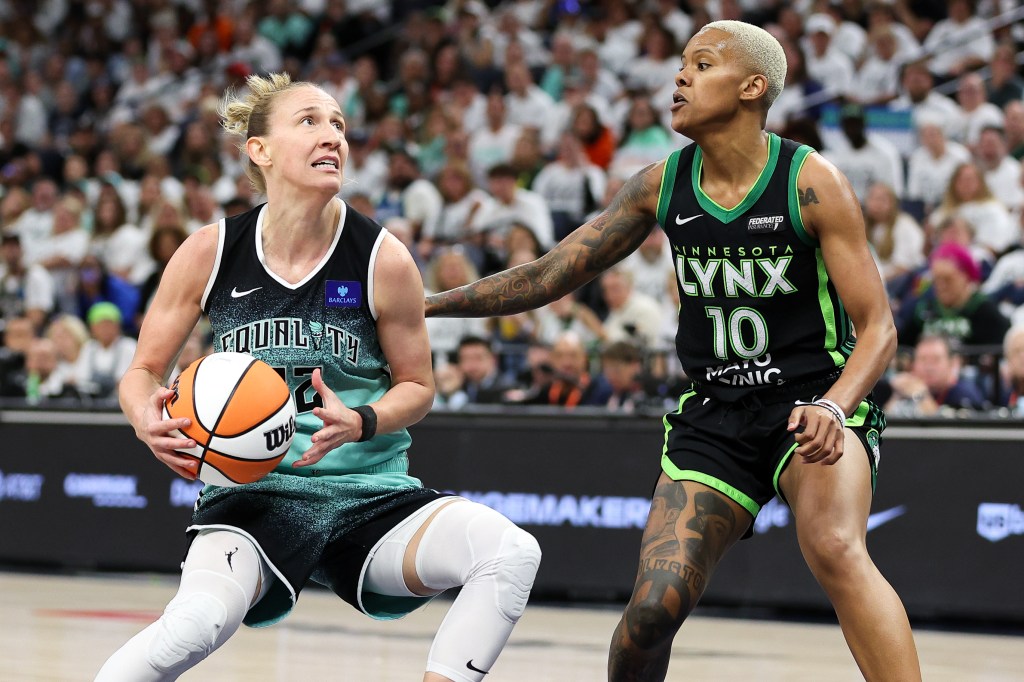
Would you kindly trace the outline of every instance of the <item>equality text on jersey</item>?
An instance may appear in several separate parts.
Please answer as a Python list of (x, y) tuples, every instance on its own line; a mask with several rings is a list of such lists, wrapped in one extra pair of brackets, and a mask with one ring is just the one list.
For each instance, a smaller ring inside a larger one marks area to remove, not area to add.
[(353, 366), (357, 366), (359, 358), (360, 339), (343, 328), (314, 321), (306, 323), (302, 318), (290, 317), (279, 317), (254, 321), (221, 334), (220, 339), (221, 348), (225, 351), (249, 353), (271, 349), (282, 349), (291, 348), (318, 351), (323, 349), (325, 340), (329, 353)]

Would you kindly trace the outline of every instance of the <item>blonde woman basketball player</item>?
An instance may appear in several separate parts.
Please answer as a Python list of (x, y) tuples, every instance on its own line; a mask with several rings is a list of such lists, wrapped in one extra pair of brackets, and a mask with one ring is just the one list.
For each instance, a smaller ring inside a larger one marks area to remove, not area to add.
[(690, 39), (683, 53), (672, 105), (672, 128), (696, 142), (632, 176), (603, 213), (575, 231), (541, 259), (428, 299), (427, 314), (481, 316), (514, 313), (544, 305), (585, 283), (635, 250), (658, 223), (669, 237), (676, 266), (680, 299), (677, 353), (694, 386), (680, 397), (678, 410), (667, 416), (661, 470), (645, 532), (633, 595), (612, 638), (608, 672), (611, 680), (662, 680), (666, 675), (674, 636), (700, 598), (720, 558), (749, 530), (760, 508), (778, 493), (792, 508), (802, 554), (831, 601), (856, 662), (866, 679), (911, 682), (922, 677), (911, 631), (902, 602), (872, 562), (866, 548), (866, 526), (885, 416), (867, 396), (895, 351), (895, 331), (886, 296), (868, 250), (861, 210), (846, 178), (811, 149), (764, 131), (766, 116), (786, 77), (786, 57), (780, 44), (763, 29), (733, 20), (708, 23)]
[[(172, 257), (143, 325), (135, 358), (120, 387), (121, 406), (139, 437), (164, 464), (183, 477), (195, 479), (195, 463), (174, 451), (195, 444), (173, 434), (186, 420), (162, 420), (160, 406), (171, 393), (162, 383), (202, 312), (210, 317), (216, 350), (248, 352), (280, 370), (293, 390), (299, 415), (292, 449), (278, 468), (259, 482), (232, 488), (206, 487), (186, 532), (189, 543), (178, 591), (159, 618), (109, 658), (95, 679), (107, 682), (174, 680), (220, 647), (241, 625), (266, 626), (286, 617), (307, 580), (320, 582), (372, 618), (400, 618), (447, 588), (463, 586), (429, 649), (424, 681), (479, 682), (490, 670), (525, 607), (541, 556), (535, 539), (490, 508), (426, 488), (407, 474), (408, 427), (427, 414), (434, 394), (420, 276), (411, 256), (396, 238), (337, 198), (348, 152), (344, 121), (337, 102), (316, 86), (274, 75), (248, 79), (248, 93), (224, 100), (225, 128), (243, 138), (250, 180), (267, 195), (267, 204), (196, 231)], [(338, 677), (345, 678), (344, 661), (338, 660)]]

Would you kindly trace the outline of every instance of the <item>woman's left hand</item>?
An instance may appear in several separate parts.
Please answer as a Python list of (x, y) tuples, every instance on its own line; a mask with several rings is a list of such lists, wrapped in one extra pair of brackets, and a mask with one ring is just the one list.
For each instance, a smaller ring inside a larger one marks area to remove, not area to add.
[(323, 421), (323, 427), (312, 435), (312, 445), (301, 457), (293, 463), (293, 467), (300, 467), (314, 465), (328, 453), (346, 443), (358, 441), (362, 433), (362, 418), (358, 413), (346, 407), (340, 398), (323, 382), (321, 368), (316, 368), (312, 375), (312, 385), (321, 398), (323, 407), (315, 407), (312, 414)]

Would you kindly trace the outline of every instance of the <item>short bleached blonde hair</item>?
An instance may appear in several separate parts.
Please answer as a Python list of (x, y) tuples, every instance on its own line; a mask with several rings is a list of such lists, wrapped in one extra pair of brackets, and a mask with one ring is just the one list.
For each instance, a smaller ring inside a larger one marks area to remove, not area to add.
[(718, 30), (731, 35), (731, 47), (741, 55), (752, 74), (761, 74), (767, 79), (767, 87), (763, 100), (765, 111), (773, 104), (783, 89), (787, 72), (787, 63), (784, 50), (777, 39), (759, 26), (735, 20), (721, 20), (708, 23), (698, 33), (710, 30)]

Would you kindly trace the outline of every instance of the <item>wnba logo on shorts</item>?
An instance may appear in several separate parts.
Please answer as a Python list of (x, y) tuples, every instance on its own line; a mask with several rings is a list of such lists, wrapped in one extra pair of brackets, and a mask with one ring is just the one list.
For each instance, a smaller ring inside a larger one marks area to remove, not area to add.
[(266, 451), (272, 452), (278, 449), (287, 441), (291, 439), (294, 435), (296, 427), (294, 418), (290, 418), (286, 423), (263, 433), (266, 440)]
[(325, 305), (328, 307), (358, 307), (362, 301), (362, 290), (361, 283), (357, 281), (348, 281), (328, 280), (325, 289)]

